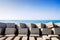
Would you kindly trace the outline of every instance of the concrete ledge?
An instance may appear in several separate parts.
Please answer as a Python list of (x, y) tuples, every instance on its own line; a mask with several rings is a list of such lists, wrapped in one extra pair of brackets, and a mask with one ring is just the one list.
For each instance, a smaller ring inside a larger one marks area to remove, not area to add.
[(14, 34), (10, 34), (8, 35), (4, 35), (7, 37), (11, 37), (16, 36)]
[(35, 36), (39, 36), (39, 34), (30, 34), (31, 37)]
[(28, 35), (22, 34), (18, 34), (18, 36), (25, 36), (26, 37)]

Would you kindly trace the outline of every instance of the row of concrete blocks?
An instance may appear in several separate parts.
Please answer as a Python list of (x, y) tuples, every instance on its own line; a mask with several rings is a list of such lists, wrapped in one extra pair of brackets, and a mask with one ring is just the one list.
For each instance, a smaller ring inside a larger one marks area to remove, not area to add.
[[(50, 25), (50, 27), (49, 28), (46, 28), (42, 26), (39, 26), (37, 27), (35, 24), (27, 24), (27, 25), (23, 23), (16, 23), (16, 24), (15, 23), (0, 23), (0, 26), (1, 28), (0, 28), (0, 34), (2, 35), (3, 34), (3, 35), (7, 35), (8, 36), (10, 35), (11, 36), (11, 35), (15, 35), (15, 34), (20, 36), (41, 36), (41, 35), (50, 35), (50, 34), (53, 34), (53, 35), (60, 35), (60, 28), (59, 27), (55, 27), (55, 28)], [(7, 24), (5, 25), (5, 24)], [(39, 27), (39, 28), (38, 27)], [(40, 28), (41, 27), (41, 28)], [(52, 27), (52, 28), (51, 27)]]
[(55, 24), (52, 22), (48, 22), (50, 23), (44, 23), (46, 24), (40, 23), (32, 23), (28, 24), (27, 22), (27, 24), (23, 23), (0, 23), (0, 28), (4, 28), (5, 27), (10, 28), (14, 28), (16, 25), (21, 27), (22, 25), (23, 28), (26, 27), (32, 28), (30, 27), (37, 28), (35, 27), (40, 28), (59, 28), (60, 27), (60, 23), (55, 23)]
[[(42, 36), (42, 35), (60, 35), (60, 28), (53, 28), (52, 30), (47, 28), (41, 28), (41, 30), (39, 30), (38, 28), (32, 28), (31, 30), (28, 31), (28, 29), (27, 28), (21, 28), (21, 29), (18, 29), (18, 32), (17, 31), (15, 28), (7, 28), (5, 29), (5, 33), (4, 33), (2, 28), (0, 28), (0, 34), (3, 35), (3, 33), (6, 35), (15, 35), (16, 34), (16, 35), (20, 35), (20, 36)], [(53, 31), (53, 32), (52, 32)], [(18, 33), (18, 34), (17, 34)]]

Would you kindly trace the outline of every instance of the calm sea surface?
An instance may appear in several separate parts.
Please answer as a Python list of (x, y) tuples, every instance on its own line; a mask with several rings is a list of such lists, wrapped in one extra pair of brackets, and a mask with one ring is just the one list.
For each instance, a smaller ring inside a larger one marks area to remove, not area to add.
[(60, 21), (60, 20), (0, 20), (0, 22), (7, 23), (46, 23), (50, 22), (59, 23)]

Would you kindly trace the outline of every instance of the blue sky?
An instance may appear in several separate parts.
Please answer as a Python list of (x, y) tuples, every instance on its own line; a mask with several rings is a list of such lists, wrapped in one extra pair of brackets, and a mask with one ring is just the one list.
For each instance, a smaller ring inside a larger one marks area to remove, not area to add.
[(60, 20), (60, 0), (0, 0), (0, 20)]

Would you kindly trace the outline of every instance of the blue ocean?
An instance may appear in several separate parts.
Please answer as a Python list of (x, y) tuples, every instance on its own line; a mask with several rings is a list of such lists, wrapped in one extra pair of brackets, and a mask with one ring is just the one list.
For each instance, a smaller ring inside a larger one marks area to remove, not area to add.
[(59, 23), (60, 21), (60, 20), (0, 20), (0, 22), (7, 23), (46, 23), (50, 22)]

